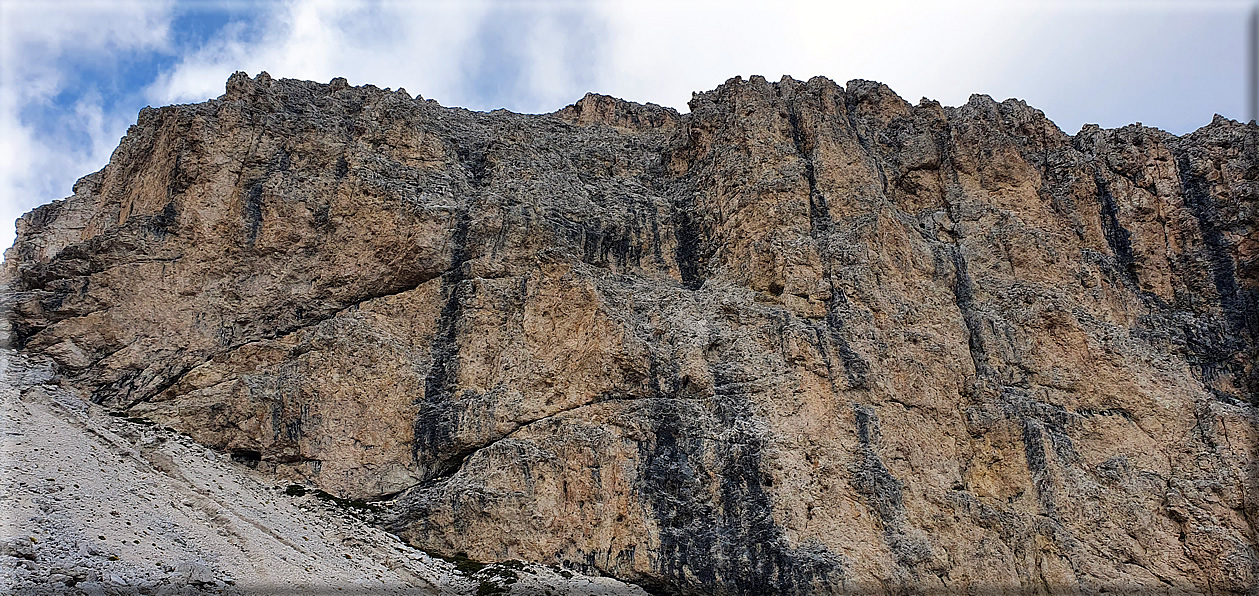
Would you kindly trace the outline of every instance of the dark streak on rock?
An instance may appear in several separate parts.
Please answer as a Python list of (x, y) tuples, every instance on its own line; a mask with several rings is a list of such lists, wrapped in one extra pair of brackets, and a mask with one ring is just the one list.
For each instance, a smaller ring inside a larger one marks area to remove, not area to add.
[(166, 204), (160, 214), (140, 218), (143, 231), (157, 240), (164, 240), (169, 236), (178, 231), (178, 213), (176, 205), (174, 201)]
[(1102, 231), (1124, 277), (1124, 282), (1131, 285), (1134, 291), (1138, 291), (1139, 286), (1131, 240), (1131, 234), (1120, 224), (1118, 216), (1118, 207), (1106, 181), (1100, 174), (1095, 172), (1094, 179), (1098, 192)]
[(1022, 434), (1028, 470), (1031, 474), (1033, 482), (1042, 511), (1052, 517), (1056, 517), (1056, 507), (1054, 498), (1053, 481), (1050, 475), (1043, 442), (1042, 425), (1038, 419), (1028, 417), (1022, 419)]
[(973, 283), (968, 271), (966, 261), (958, 245), (945, 245), (942, 249), (948, 252), (954, 271), (954, 280), (951, 288), (954, 295), (955, 301), (967, 330), (967, 339), (969, 351), (978, 377), (992, 376), (994, 372), (989, 364), (983, 334), (983, 318), (975, 306)]
[(847, 306), (842, 289), (835, 284), (829, 242), (833, 224), (825, 194), (819, 189), (812, 152), (801, 126), (796, 106), (792, 101), (787, 100), (787, 113), (794, 145), (804, 165), (805, 176), (809, 190), (809, 212), (811, 233), (821, 258), (824, 279), (831, 290), (830, 295), (825, 301), (827, 312), (826, 319), (830, 330), (829, 337), (844, 367), (845, 374), (850, 388), (862, 388), (866, 386), (870, 367), (867, 361), (851, 347), (845, 335), (845, 327), (841, 307)]
[(442, 278), (442, 294), (446, 298), (437, 323), (438, 331), (432, 346), (433, 360), (424, 382), (424, 392), (414, 424), (412, 458), (421, 469), (425, 479), (452, 474), (472, 450), (453, 453), (459, 420), (457, 385), (459, 359), (458, 336), (458, 324), (462, 314), (462, 302), (466, 289), (463, 265), (467, 261), (466, 247), (470, 218), (468, 211), (464, 209), (458, 213), (452, 235), (451, 268)]
[[(642, 492), (656, 519), (660, 545), (658, 561), (659, 582), (642, 585), (653, 594), (725, 594), (816, 593), (836, 584), (845, 574), (841, 558), (816, 544), (793, 548), (773, 519), (773, 500), (768, 489), (769, 477), (762, 465), (764, 439), (757, 432), (743, 372), (731, 364), (712, 366), (717, 391), (707, 411), (696, 400), (656, 399), (651, 407), (652, 439), (640, 444)], [(670, 386), (679, 387), (684, 384), (675, 378)], [(721, 441), (710, 439), (715, 432)]]
[(854, 404), (853, 409), (859, 448), (855, 461), (851, 465), (852, 478), (851, 483), (864, 502), (876, 512), (881, 524), (885, 541), (899, 564), (912, 570), (930, 557), (930, 546), (923, 537), (909, 534), (907, 530), (902, 483), (892, 475), (878, 455), (876, 450), (879, 434), (878, 417), (870, 406)]
[(262, 224), (263, 188), (263, 180), (258, 180), (248, 185), (242, 209), (242, 217), (245, 223), (246, 235), (245, 239), (246, 245), (252, 247), (256, 241)]
[[(1234, 386), (1252, 404), (1259, 404), (1259, 366), (1253, 366), (1254, 350), (1247, 354), (1246, 345), (1253, 346), (1259, 335), (1259, 289), (1242, 287), (1237, 281), (1234, 261), (1221, 227), (1220, 217), (1213, 202), (1208, 181), (1193, 172), (1186, 153), (1178, 152), (1175, 157), (1185, 205), (1194, 213), (1207, 254), (1210, 272), (1228, 333), (1200, 333), (1211, 325), (1199, 325), (1185, 329), (1188, 346), (1192, 352), (1204, 385), (1211, 391), (1227, 401), (1236, 401), (1237, 397), (1221, 390), (1217, 381), (1226, 370), (1234, 380)], [(1247, 371), (1247, 359), (1251, 360), (1251, 371)]]
[[(427, 480), (449, 476), (459, 469), (468, 456), (477, 450), (478, 445), (460, 445), (457, 440), (461, 415), (461, 407), (458, 384), (459, 352), (458, 328), (464, 299), (470, 288), (464, 266), (468, 259), (469, 232), (471, 225), (471, 206), (465, 206), (456, 213), (451, 238), (450, 266), (442, 278), (442, 294), (445, 300), (437, 322), (437, 332), (432, 345), (432, 362), (424, 382), (424, 391), (413, 427), (412, 459), (420, 469), (421, 477)], [(478, 187), (487, 183), (490, 172), (488, 145), (481, 143), (455, 143), (455, 147), (473, 186)]]
[(674, 230), (676, 243), (675, 258), (683, 284), (688, 289), (699, 289), (704, 283), (704, 266), (701, 254), (702, 231), (697, 215), (694, 197), (685, 194), (674, 204)]
[[(632, 241), (639, 231), (635, 228), (624, 229), (616, 225), (604, 226), (597, 221), (592, 225), (588, 224), (581, 228), (580, 241), (583, 262), (602, 267), (614, 266), (621, 271), (632, 265), (636, 267), (641, 264), (641, 247)], [(636, 218), (630, 218), (631, 225), (637, 222)]]

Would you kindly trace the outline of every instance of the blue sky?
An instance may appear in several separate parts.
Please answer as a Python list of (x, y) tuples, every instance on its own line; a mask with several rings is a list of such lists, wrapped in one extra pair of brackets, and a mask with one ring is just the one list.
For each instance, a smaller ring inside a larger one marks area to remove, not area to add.
[(342, 75), (353, 83), (405, 89), (445, 104), (483, 110), (503, 107), (521, 112), (550, 112), (594, 91), (685, 110), (692, 91), (709, 90), (732, 76), (826, 76), (842, 83), (855, 77), (883, 81), (912, 103), (925, 96), (949, 105), (963, 104), (971, 93), (1025, 99), (1071, 134), (1087, 122), (1113, 128), (1137, 121), (1182, 135), (1208, 123), (1215, 113), (1246, 121), (1247, 20), (1255, 4), (1249, 0), (1132, 1), (1128, 0), (886, 0), (882, 2), (606, 1), (359, 1), (0, 0), (0, 247), (12, 244), (14, 218), (36, 206), (69, 195), (74, 180), (104, 166), (118, 141), (142, 107), (201, 101), (220, 95), (227, 77), (236, 70), (323, 81)]

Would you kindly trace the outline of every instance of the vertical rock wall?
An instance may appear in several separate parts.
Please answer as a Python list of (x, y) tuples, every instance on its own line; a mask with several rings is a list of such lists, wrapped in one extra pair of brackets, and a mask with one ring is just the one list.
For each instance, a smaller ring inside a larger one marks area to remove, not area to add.
[(910, 105), (881, 83), (737, 79), (693, 98), (689, 114), (593, 94), (550, 116), (468, 112), (389, 90), (235, 75), (219, 100), (143, 111), (105, 169), (80, 180), (73, 196), (24, 215), (3, 271), (11, 344), (56, 359), (64, 382), (103, 404), (173, 426), (252, 465), (353, 498), (394, 498), (392, 529), (419, 547), (486, 560), (528, 559), (608, 574), (666, 593), (1040, 592), (1113, 590), (1248, 593), (1259, 581), (1256, 539), (1259, 379), (1259, 128), (1222, 119), (1182, 138), (1140, 125), (1068, 135), (1023, 102), (975, 96), (964, 106)]

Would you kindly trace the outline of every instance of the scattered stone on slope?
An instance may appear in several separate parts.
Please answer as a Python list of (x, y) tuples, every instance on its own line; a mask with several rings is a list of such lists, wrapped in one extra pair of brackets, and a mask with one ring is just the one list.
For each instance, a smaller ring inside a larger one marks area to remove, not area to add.
[(147, 419), (110, 416), (54, 383), (52, 367), (38, 364), (7, 349), (0, 356), (3, 448), (1, 493), (5, 504), (0, 536), (0, 586), (6, 594), (403, 594), (642, 594), (642, 590), (605, 578), (594, 578), (537, 565), (518, 563), (464, 568), (412, 548), (394, 536), (364, 522), (356, 510), (273, 485), (274, 481)]

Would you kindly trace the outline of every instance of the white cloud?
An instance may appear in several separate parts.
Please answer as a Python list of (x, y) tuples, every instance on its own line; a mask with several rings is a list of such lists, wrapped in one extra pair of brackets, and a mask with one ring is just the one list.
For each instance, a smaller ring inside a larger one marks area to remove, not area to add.
[(597, 35), (600, 25), (590, 18), (593, 13), (586, 4), (555, 2), (517, 3), (482, 1), (413, 2), (293, 1), (271, 4), (253, 24), (235, 23), (203, 47), (183, 57), (176, 66), (156, 79), (146, 93), (154, 104), (201, 101), (222, 94), (224, 81), (235, 71), (321, 81), (344, 75), (353, 84), (369, 83), (384, 87), (402, 87), (446, 104), (479, 109), (506, 107), (519, 111), (552, 111), (582, 96), (592, 82), (593, 61), (599, 54)]
[[(405, 88), (448, 105), (533, 112), (553, 111), (591, 91), (686, 109), (692, 92), (711, 89), (733, 75), (826, 76), (842, 84), (851, 77), (882, 80), (911, 102), (925, 95), (949, 105), (963, 104), (972, 92), (1027, 99), (1072, 133), (1086, 120), (1114, 127), (1136, 120), (1182, 133), (1209, 121), (1211, 111), (1242, 117), (1246, 0), (1204, 2), (1127, 0), (953, 1), (903, 0), (763, 3), (741, 0), (534, 1), (434, 0), (421, 2), (332, 0), (171, 5), (174, 0), (97, 3), (0, 1), (3, 77), (0, 81), (0, 219), (0, 246), (12, 242), (11, 219), (34, 205), (67, 195), (74, 179), (103, 165), (138, 105), (114, 113), (109, 89), (84, 94), (77, 76), (85, 65), (108, 69), (115, 56), (147, 52), (176, 58), (141, 89), (128, 89), (154, 105), (201, 101), (220, 95), (234, 70), (321, 81), (344, 75), (352, 83)], [(172, 16), (190, 8), (207, 12), (219, 7), (236, 19), (192, 47), (173, 47)], [(77, 97), (55, 122), (33, 117), (69, 90)]]
[[(74, 66), (110, 67), (115, 56), (128, 53), (183, 54), (138, 91), (152, 105), (203, 101), (221, 95), (227, 78), (236, 71), (324, 81), (343, 75), (353, 83), (406, 88), (442, 102), (480, 109), (552, 110), (581, 96), (591, 80), (576, 75), (570, 66), (573, 55), (591, 56), (573, 45), (591, 36), (571, 28), (572, 23), (588, 28), (581, 3), (514, 4), (486, 1), (379, 2), (324, 0), (261, 3), (242, 11), (240, 4), (191, 4), (192, 10), (226, 9), (234, 18), (197, 47), (172, 47), (171, 23), (181, 7), (171, 3), (138, 1), (109, 4), (82, 2), (17, 3), (0, 1), (4, 19), (4, 77), (0, 95), (0, 160), (0, 221), (0, 245), (9, 246), (13, 238), (12, 220), (34, 206), (68, 195), (75, 179), (102, 167), (128, 124), (134, 122), (136, 105), (111, 114), (100, 93), (84, 92)], [(68, 110), (63, 100), (52, 118), (32, 117), (32, 108), (52, 109), (54, 98), (68, 91), (80, 96)], [(514, 84), (488, 98), (479, 83), (510, 73)], [(500, 46), (486, 47), (487, 37), (500, 37)], [(492, 16), (510, 13), (494, 27)], [(480, 82), (469, 76), (471, 70), (482, 74)]]
[(155, 104), (200, 101), (221, 95), (228, 76), (240, 69), (253, 75), (266, 70), (271, 76), (325, 81), (341, 76), (351, 79), (351, 83), (422, 89), (428, 94), (451, 93), (459, 84), (457, 61), (452, 60), (453, 51), (471, 44), (475, 28), (489, 4), (472, 2), (376, 3), (322, 1), (274, 3), (253, 24), (236, 24), (225, 29), (218, 38), (185, 57), (170, 71), (159, 77), (147, 92)]
[(1138, 121), (1183, 135), (1210, 122), (1214, 113), (1245, 120), (1247, 30), (1246, 25), (1253, 2), (1113, 2), (1042, 4), (1027, 12), (1028, 24), (1022, 30), (1022, 43), (1010, 48), (1006, 68), (992, 73), (989, 84), (993, 96), (1016, 96), (1041, 109), (1065, 131), (1073, 134), (1086, 122), (1113, 128)]
[[(22, 212), (67, 194), (75, 179), (103, 166), (133, 116), (106, 113), (101, 92), (83, 88), (83, 81), (75, 79), (70, 63), (82, 68), (109, 69), (114, 56), (122, 53), (165, 48), (168, 40), (169, 2), (121, 2), (111, 5), (88, 2), (55, 1), (39, 3), (0, 2), (0, 224), (0, 246), (7, 247), (13, 242), (13, 222)], [(55, 98), (64, 92), (80, 96), (57, 122), (48, 122), (34, 115), (52, 108)]]
[(884, 82), (912, 103), (925, 96), (949, 105), (964, 104), (972, 93), (1024, 98), (1072, 133), (1085, 121), (1116, 127), (1139, 119), (1183, 133), (1210, 121), (1212, 110), (1242, 117), (1245, 19), (1253, 3), (1240, 0), (1208, 2), (1115, 0), (1002, 2), (993, 0), (949, 1), (894, 0), (813, 2), (782, 0), (773, 4), (740, 0), (679, 3), (656, 0), (643, 0), (633, 3), (608, 2), (596, 5), (611, 26), (602, 86), (604, 92), (640, 101), (651, 101), (684, 109), (692, 91), (709, 89), (730, 76), (760, 74), (774, 81), (786, 74), (802, 80), (820, 74), (841, 83), (855, 77)]
[(654, 101), (684, 109), (692, 91), (709, 89), (731, 76), (760, 74), (774, 81), (786, 74), (803, 80), (821, 74), (842, 84), (850, 78), (867, 78), (886, 82), (906, 96), (966, 96), (975, 89), (975, 76), (1001, 66), (1003, 54), (989, 50), (1014, 42), (1015, 31), (1008, 25), (1017, 19), (1006, 11), (985, 10), (978, 3), (916, 2), (781, 2), (770, 4), (750, 1), (685, 3), (670, 9), (670, 3), (649, 1), (632, 4), (620, 3), (600, 4), (607, 20), (615, 22), (604, 83), (613, 94)]

